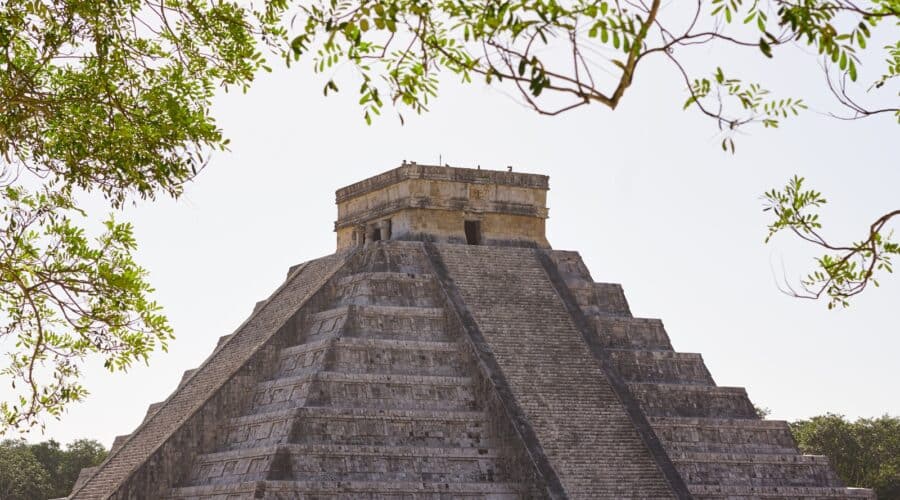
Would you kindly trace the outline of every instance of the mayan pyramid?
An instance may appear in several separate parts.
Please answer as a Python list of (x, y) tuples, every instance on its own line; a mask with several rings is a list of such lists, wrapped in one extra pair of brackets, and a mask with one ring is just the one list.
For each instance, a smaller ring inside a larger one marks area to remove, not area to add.
[(142, 423), (130, 435), (117, 437), (107, 461), (82, 473), (70, 499), (302, 499), (737, 498), (874, 498), (870, 490), (845, 488), (825, 457), (800, 454), (784, 421), (759, 420), (744, 388), (716, 386), (700, 354), (675, 352), (660, 319), (633, 318), (620, 285), (594, 282), (577, 252), (553, 250), (545, 238), (547, 176), (521, 173), (405, 164), (337, 191), (337, 253), (290, 268), (285, 281), (232, 335), (225, 335), (200, 367), (188, 371), (168, 399), (151, 405)]

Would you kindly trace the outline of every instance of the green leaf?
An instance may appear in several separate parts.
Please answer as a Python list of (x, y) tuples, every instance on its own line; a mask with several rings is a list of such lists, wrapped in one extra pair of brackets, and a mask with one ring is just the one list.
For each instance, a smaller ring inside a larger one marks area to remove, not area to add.
[(767, 58), (773, 58), (772, 51), (770, 44), (763, 38), (759, 38), (759, 47), (761, 51)]

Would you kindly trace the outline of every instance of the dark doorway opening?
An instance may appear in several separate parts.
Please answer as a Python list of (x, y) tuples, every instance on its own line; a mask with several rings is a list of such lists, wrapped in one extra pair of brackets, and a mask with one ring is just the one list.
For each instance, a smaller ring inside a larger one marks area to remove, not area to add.
[(465, 221), (464, 226), (467, 244), (472, 245), (482, 245), (481, 227), (480, 221)]
[(381, 230), (380, 228), (376, 228), (373, 232), (372, 241), (379, 241), (382, 239)]

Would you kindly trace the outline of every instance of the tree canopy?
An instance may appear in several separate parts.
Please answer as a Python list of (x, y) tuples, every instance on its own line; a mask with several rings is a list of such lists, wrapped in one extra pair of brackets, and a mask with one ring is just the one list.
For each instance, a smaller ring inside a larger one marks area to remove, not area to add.
[(848, 421), (844, 416), (832, 413), (790, 423), (792, 433), (803, 453), (827, 455), (839, 476), (850, 486), (865, 487), (874, 489), (878, 498), (883, 500), (900, 498), (900, 418), (887, 416), (876, 418), (861, 418), (854, 422)]
[(137, 0), (90, 1), (74, 0), (9, 0), (0, 7), (0, 223), (0, 342), (14, 346), (0, 372), (11, 384), (16, 397), (0, 403), (0, 427), (28, 428), (41, 422), (45, 414), (58, 416), (67, 403), (83, 398), (87, 391), (79, 382), (80, 366), (87, 355), (101, 356), (110, 371), (127, 369), (134, 361), (145, 361), (155, 348), (165, 349), (173, 333), (159, 305), (153, 301), (146, 271), (131, 258), (136, 247), (132, 226), (109, 217), (99, 230), (91, 231), (89, 215), (78, 207), (78, 193), (99, 192), (114, 210), (133, 200), (180, 195), (184, 185), (204, 167), (210, 151), (224, 149), (228, 143), (208, 112), (212, 97), (219, 86), (245, 88), (264, 65), (257, 44), (278, 31), (266, 12), (252, 13), (235, 3), (189, 0), (160, 3)]
[(50, 498), (51, 487), (49, 474), (24, 442), (9, 440), (0, 441), (0, 495), (4, 498), (20, 500), (43, 498)]
[[(722, 132), (722, 149), (735, 152), (734, 131), (753, 126), (772, 128), (807, 108), (805, 96), (777, 96), (755, 79), (743, 80), (738, 62), (689, 56), (699, 46), (722, 45), (777, 62), (780, 49), (794, 44), (810, 48), (823, 66), (823, 87), (833, 94), (836, 116), (847, 119), (900, 116), (896, 88), (900, 71), (900, 42), (896, 38), (900, 0), (699, 0), (689, 3), (530, 0), (502, 1), (440, 0), (311, 1), (262, 0), (258, 2), (121, 0), (8, 0), (0, 8), (0, 340), (10, 351), (0, 373), (10, 382), (15, 397), (0, 403), (0, 429), (28, 428), (62, 412), (67, 404), (84, 398), (88, 390), (79, 383), (80, 368), (86, 356), (100, 357), (110, 371), (123, 370), (169, 344), (173, 332), (152, 293), (146, 270), (132, 258), (137, 246), (132, 226), (110, 215), (99, 228), (77, 202), (82, 193), (101, 193), (112, 212), (136, 200), (180, 195), (183, 189), (228, 142), (209, 111), (218, 89), (247, 89), (257, 72), (267, 70), (264, 51), (289, 63), (308, 57), (320, 73), (342, 64), (353, 69), (353, 76), (325, 78), (324, 93), (333, 93), (348, 84), (357, 88), (364, 119), (371, 122), (388, 100), (399, 108), (425, 112), (443, 74), (510, 87), (536, 112), (553, 115), (593, 103), (613, 110), (628, 96), (644, 60), (660, 57), (674, 65), (676, 78), (662, 83), (685, 89), (685, 99), (672, 106), (702, 113)], [(879, 217), (859, 243), (837, 244), (824, 239), (815, 210), (826, 200), (797, 180), (765, 196), (775, 217), (768, 237), (787, 230), (827, 251), (795, 296), (828, 297), (830, 306), (845, 305), (880, 273), (891, 272), (891, 257), (899, 252), (888, 228), (897, 211)]]
[(65, 497), (69, 495), (82, 468), (96, 466), (104, 460), (108, 452), (98, 441), (87, 439), (80, 439), (72, 442), (63, 450), (58, 442), (51, 440), (34, 444), (28, 444), (19, 440), (5, 440), (0, 443), (0, 497), (10, 500), (30, 500)]

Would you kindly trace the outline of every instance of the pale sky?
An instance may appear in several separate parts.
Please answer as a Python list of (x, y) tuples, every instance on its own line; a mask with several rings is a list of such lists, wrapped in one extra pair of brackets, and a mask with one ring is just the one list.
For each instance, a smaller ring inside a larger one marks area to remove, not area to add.
[[(834, 121), (812, 111), (772, 132), (760, 128), (738, 138), (737, 155), (722, 153), (715, 126), (695, 112), (680, 110), (686, 96), (671, 68), (652, 60), (640, 67), (632, 89), (616, 112), (595, 105), (555, 117), (540, 117), (497, 90), (477, 85), (461, 87), (450, 74), (429, 114), (407, 117), (402, 127), (390, 109), (370, 127), (365, 124), (353, 93), (322, 97), (322, 79), (298, 68), (262, 76), (246, 96), (235, 92), (219, 96), (213, 113), (232, 142), (231, 151), (219, 154), (179, 201), (165, 200), (128, 209), (125, 217), (135, 223), (140, 246), (137, 258), (147, 269), (177, 336), (170, 349), (126, 374), (109, 374), (96, 362), (90, 362), (83, 381), (91, 393), (86, 401), (72, 406), (60, 421), (49, 421), (45, 433), (32, 432), (28, 440), (96, 438), (109, 447), (115, 435), (130, 433), (141, 421), (148, 405), (167, 398), (185, 371), (202, 363), (220, 336), (231, 333), (251, 312), (254, 304), (276, 290), (291, 265), (334, 252), (335, 189), (398, 166), (404, 160), (498, 169), (511, 165), (518, 171), (550, 175), (548, 238), (555, 249), (579, 250), (596, 281), (622, 283), (635, 316), (662, 318), (676, 351), (701, 353), (718, 385), (746, 387), (755, 404), (772, 409), (771, 419), (797, 419), (833, 411), (854, 418), (900, 413), (898, 362), (900, 345), (900, 276), (884, 277), (881, 287), (856, 298), (848, 310), (827, 311), (825, 302), (795, 300), (777, 291), (776, 280), (785, 274), (794, 279), (811, 269), (812, 251), (787, 237), (763, 245), (769, 214), (763, 213), (760, 195), (798, 173), (830, 200), (822, 215), (828, 237), (856, 240), (877, 216), (900, 205), (900, 144), (896, 119), (888, 116), (855, 122)], [(771, 73), (758, 77), (777, 89), (801, 90), (817, 111), (830, 102), (814, 61), (801, 58), (788, 64), (766, 65), (754, 53), (752, 59), (733, 63), (749, 74), (760, 68)], [(107, 212), (100, 204), (92, 205), (98, 215)]]

